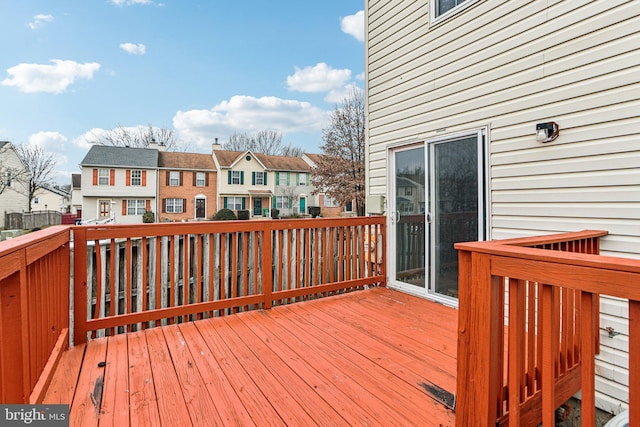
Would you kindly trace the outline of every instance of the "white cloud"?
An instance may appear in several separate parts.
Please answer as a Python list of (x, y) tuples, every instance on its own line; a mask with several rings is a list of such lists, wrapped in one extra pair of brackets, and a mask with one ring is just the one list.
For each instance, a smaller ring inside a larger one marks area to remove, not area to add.
[(146, 5), (153, 4), (153, 0), (111, 0), (112, 3), (117, 6), (121, 6), (140, 5)]
[(327, 117), (327, 112), (313, 106), (309, 103), (272, 97), (257, 98), (249, 96), (234, 96), (230, 100), (222, 102), (210, 109), (202, 110), (178, 111), (173, 119), (173, 125), (181, 140), (198, 145), (199, 147), (207, 149), (216, 136), (223, 140), (235, 132), (253, 132), (266, 129), (273, 129), (285, 134), (293, 132), (316, 132), (320, 130), (326, 125)]
[(351, 35), (359, 41), (364, 41), (364, 12), (362, 10), (353, 15), (347, 16), (341, 19), (341, 30), (345, 33)]
[(72, 140), (72, 144), (81, 149), (86, 150), (90, 149), (94, 142), (100, 138), (103, 135), (107, 134), (110, 131), (100, 128), (93, 128), (76, 138)]
[(302, 68), (295, 67), (295, 73), (287, 78), (287, 85), (289, 90), (309, 93), (326, 92), (340, 88), (346, 85), (351, 78), (351, 70), (347, 69), (333, 69), (325, 63), (319, 63), (314, 66), (309, 66)]
[(146, 52), (146, 47), (144, 44), (124, 43), (123, 43), (119, 45), (121, 49), (131, 54), (138, 55), (144, 55)]
[(64, 60), (52, 59), (53, 65), (23, 63), (7, 69), (7, 73), (11, 76), (0, 83), (5, 86), (11, 86), (16, 87), (21, 91), (27, 93), (34, 93), (43, 92), (57, 94), (65, 92), (68, 87), (75, 82), (76, 79), (92, 79), (94, 73), (100, 69), (100, 63), (87, 63), (81, 64), (71, 60)]
[(52, 153), (56, 162), (56, 166), (59, 167), (68, 163), (68, 158), (66, 155), (67, 150), (66, 147), (67, 137), (58, 132), (52, 131), (43, 131), (33, 134), (29, 138), (29, 145), (37, 146), (43, 149), (47, 152)]
[(32, 21), (27, 24), (32, 30), (34, 30), (42, 27), (47, 23), (53, 22), (54, 18), (52, 15), (39, 14), (34, 16)]
[(327, 102), (337, 104), (342, 104), (352, 93), (357, 92), (361, 92), (364, 90), (355, 83), (351, 83), (343, 87), (331, 91), (325, 96), (324, 100)]

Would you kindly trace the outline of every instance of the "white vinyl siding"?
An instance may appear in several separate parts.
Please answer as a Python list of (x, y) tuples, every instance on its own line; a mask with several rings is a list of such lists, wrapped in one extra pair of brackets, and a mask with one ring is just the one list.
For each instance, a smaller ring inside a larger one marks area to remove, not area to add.
[[(606, 255), (640, 258), (640, 155), (638, 110), (640, 106), (640, 67), (638, 59), (640, 9), (636, 1), (597, 2), (585, 0), (544, 2), (487, 0), (476, 2), (441, 25), (430, 26), (428, 1), (394, 3), (385, 0), (366, 0), (368, 37), (366, 49), (368, 133), (367, 185), (369, 194), (387, 194), (387, 153), (388, 147), (488, 126), (490, 237), (494, 239), (589, 229), (605, 229), (610, 234), (602, 240), (601, 251)], [(609, 298), (602, 298), (601, 327), (611, 326), (623, 334), (610, 338), (603, 332), (597, 366), (598, 406), (604, 410), (618, 411), (618, 404), (628, 399), (627, 326), (625, 303)], [(544, 145), (535, 141), (535, 124), (553, 120), (560, 125), (560, 138)]]

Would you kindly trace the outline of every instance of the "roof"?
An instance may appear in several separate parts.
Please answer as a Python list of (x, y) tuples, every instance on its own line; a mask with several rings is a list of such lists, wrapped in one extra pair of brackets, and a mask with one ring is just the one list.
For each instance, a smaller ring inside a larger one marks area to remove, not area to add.
[(186, 153), (178, 152), (159, 152), (158, 157), (158, 167), (161, 168), (184, 169), (193, 170), (208, 170), (215, 171), (216, 169), (213, 157), (209, 154)]
[(323, 156), (322, 154), (310, 153), (305, 153), (305, 154), (310, 160), (316, 164), (318, 164)]
[(153, 149), (109, 146), (93, 145), (80, 164), (83, 166), (100, 166), (123, 167), (156, 168), (158, 164), (158, 150)]
[(8, 141), (0, 141), (0, 149), (2, 149), (5, 145), (11, 143)]
[(41, 189), (55, 194), (59, 196), (69, 198), (70, 196), (71, 195), (62, 189), (52, 186), (42, 186)]
[(81, 174), (72, 174), (72, 188), (81, 188)]
[[(251, 153), (256, 159), (264, 165), (267, 170), (284, 171), (309, 171), (312, 169), (301, 157), (276, 156), (259, 153)], [(241, 156), (245, 155), (247, 152), (220, 150), (215, 150), (214, 153), (221, 167), (229, 168)]]

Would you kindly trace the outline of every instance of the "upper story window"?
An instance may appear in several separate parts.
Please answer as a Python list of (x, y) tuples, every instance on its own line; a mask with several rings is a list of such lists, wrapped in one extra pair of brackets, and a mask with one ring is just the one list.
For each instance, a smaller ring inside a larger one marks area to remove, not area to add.
[(298, 173), (298, 185), (302, 185), (303, 186), (307, 185), (307, 173)]
[(438, 20), (445, 15), (448, 16), (463, 8), (477, 0), (432, 0), (431, 5), (432, 21)]
[(241, 184), (242, 182), (242, 175), (241, 171), (231, 171), (231, 184)]
[(258, 172), (259, 173), (255, 173), (255, 185), (264, 185), (264, 173)]
[(109, 177), (110, 173), (109, 169), (105, 169), (101, 168), (102, 169), (98, 169), (98, 185), (109, 185)]
[(132, 170), (131, 173), (131, 185), (134, 186), (141, 186), (142, 184), (142, 171), (140, 170)]
[(276, 185), (281, 186), (289, 185), (289, 174), (286, 172), (278, 172), (280, 173), (276, 173)]
[(169, 181), (169, 185), (172, 186), (179, 186), (180, 184), (180, 172), (176, 171), (172, 171), (170, 172)]
[(201, 187), (205, 186), (206, 184), (206, 176), (205, 172), (197, 172), (196, 175), (196, 186)]
[(12, 175), (10, 170), (7, 170), (5, 171), (4, 186), (8, 188), (11, 187), (12, 181)]

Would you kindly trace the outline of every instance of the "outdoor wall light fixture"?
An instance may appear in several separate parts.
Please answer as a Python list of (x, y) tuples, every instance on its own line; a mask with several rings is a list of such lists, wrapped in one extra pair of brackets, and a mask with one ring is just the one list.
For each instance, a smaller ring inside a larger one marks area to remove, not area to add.
[(554, 140), (558, 137), (559, 133), (559, 127), (557, 123), (553, 122), (549, 122), (545, 123), (540, 123), (536, 125), (536, 140), (543, 143), (550, 142)]

